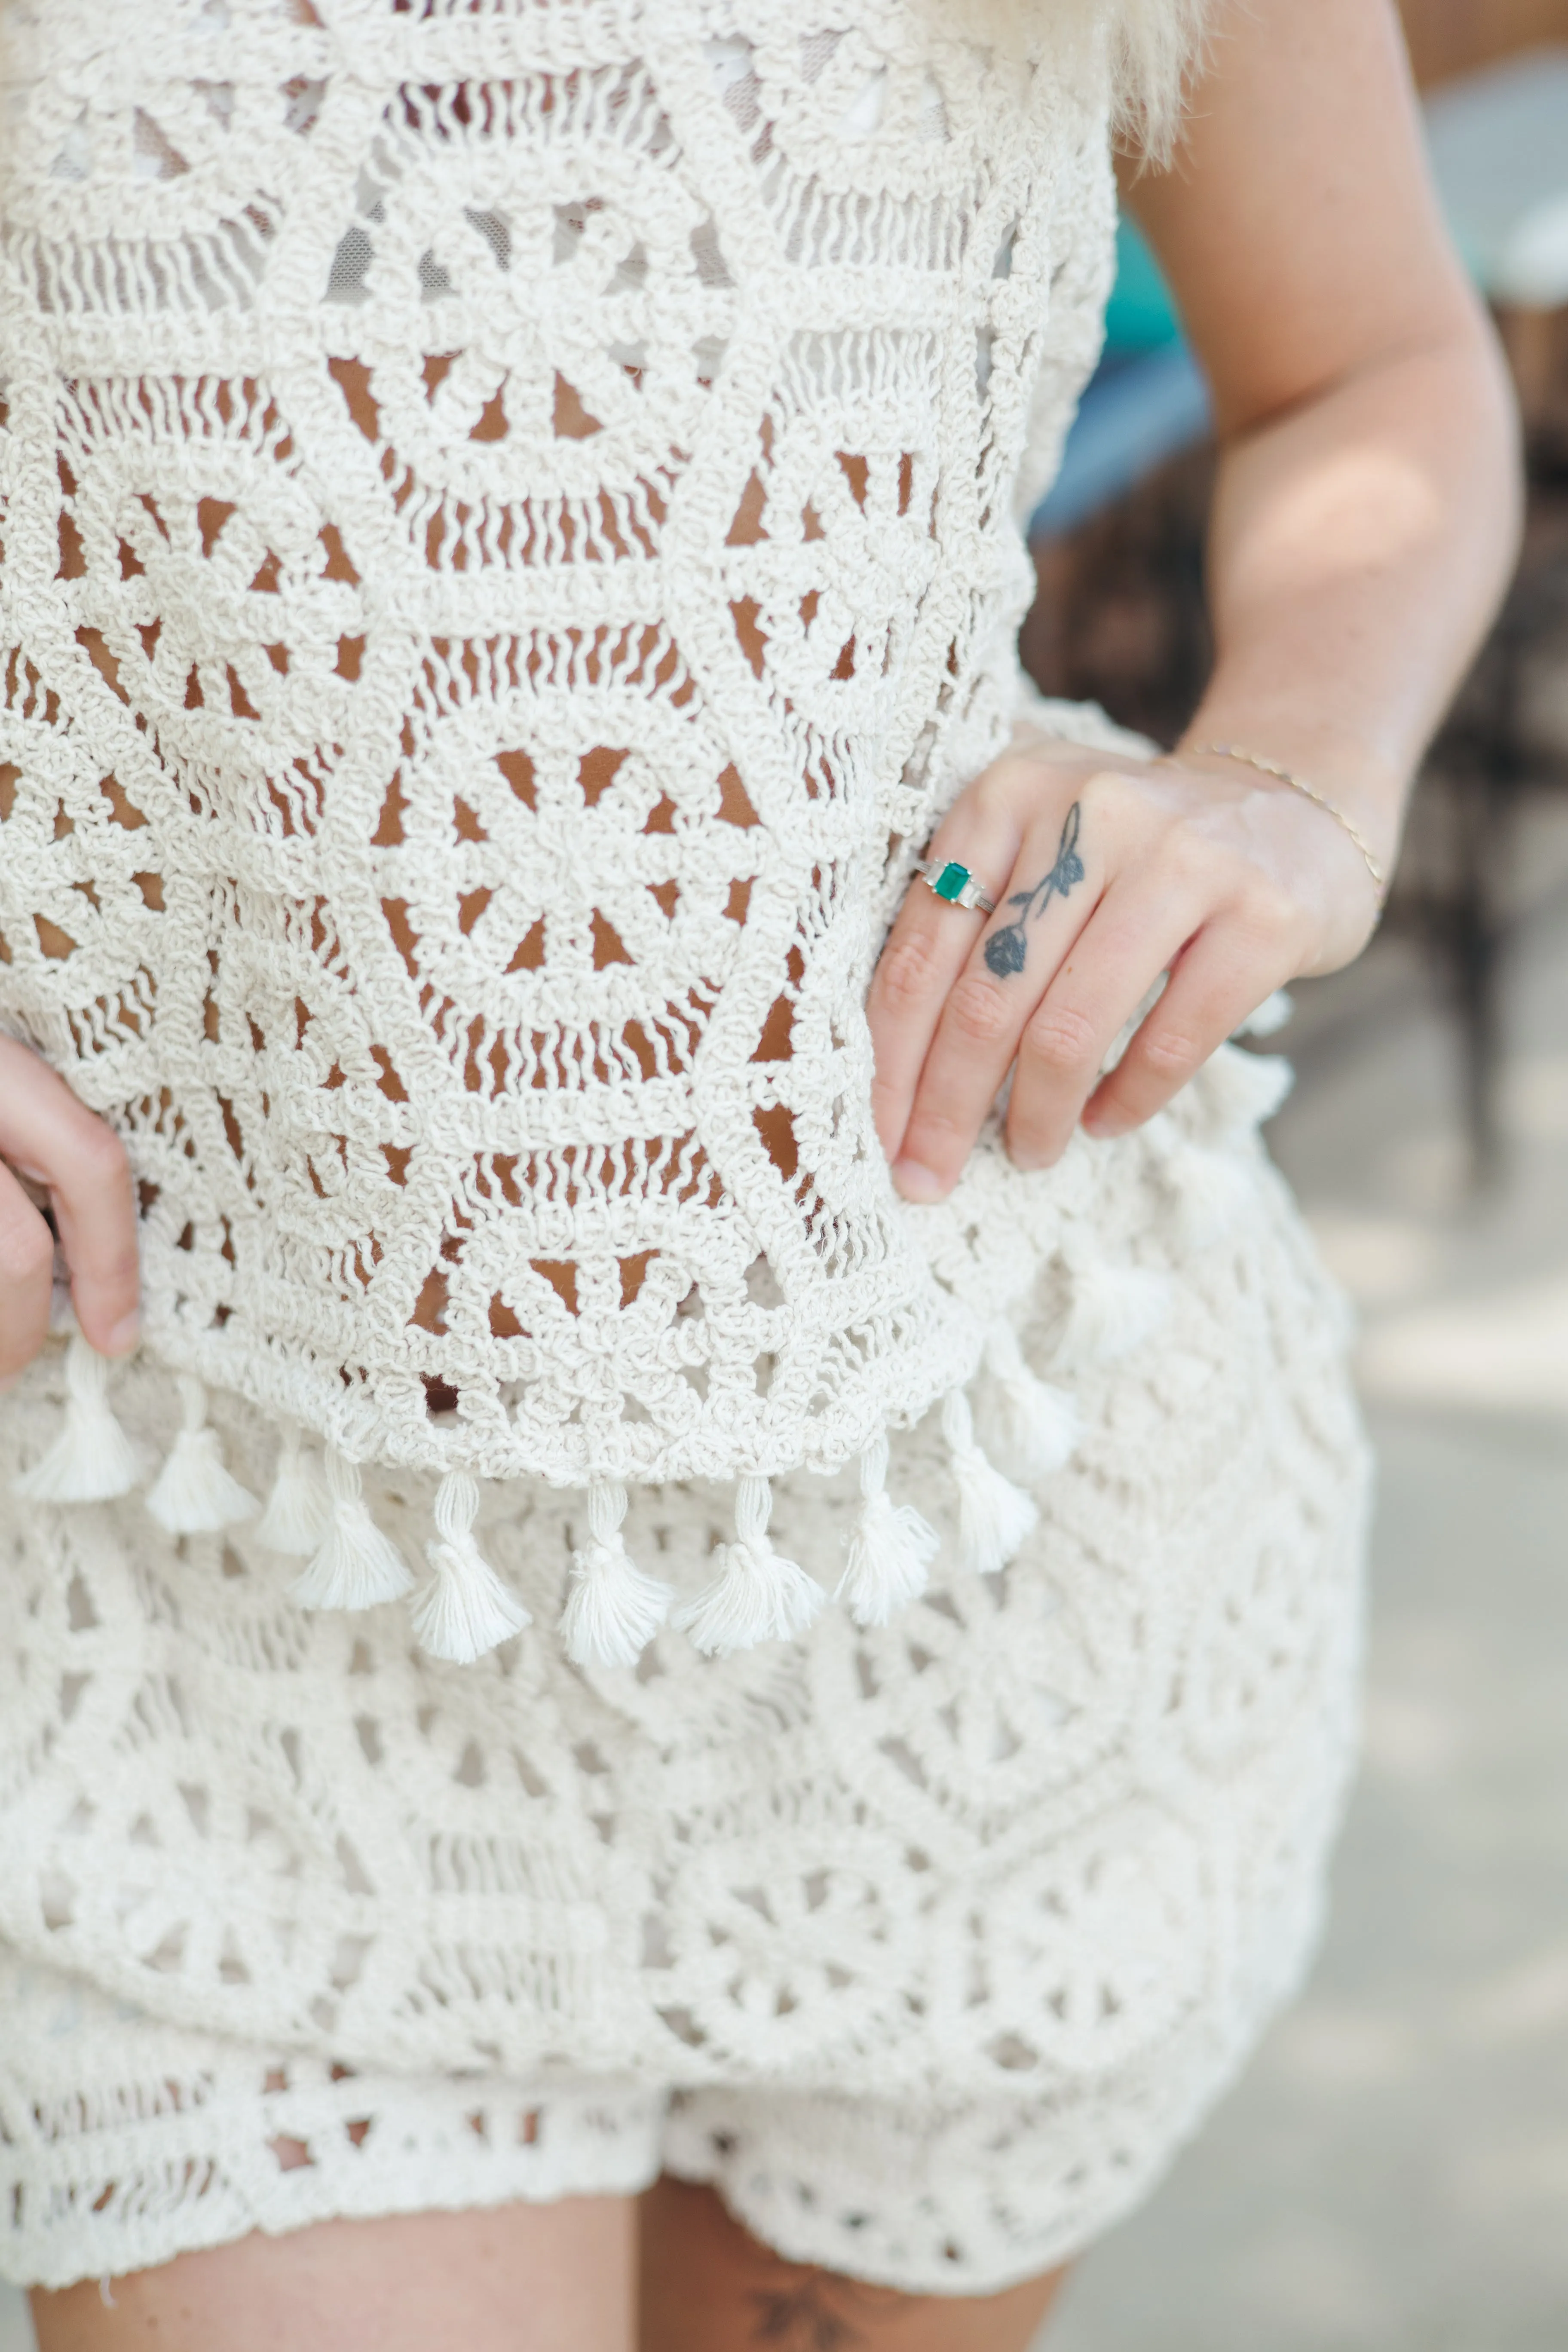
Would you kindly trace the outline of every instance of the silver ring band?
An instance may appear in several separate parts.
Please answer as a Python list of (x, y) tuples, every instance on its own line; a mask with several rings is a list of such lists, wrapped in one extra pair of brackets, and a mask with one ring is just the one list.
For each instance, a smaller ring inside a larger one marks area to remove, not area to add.
[(966, 866), (954, 860), (923, 859), (915, 861), (915, 871), (937, 898), (946, 904), (988, 915), (995, 910), (995, 902)]

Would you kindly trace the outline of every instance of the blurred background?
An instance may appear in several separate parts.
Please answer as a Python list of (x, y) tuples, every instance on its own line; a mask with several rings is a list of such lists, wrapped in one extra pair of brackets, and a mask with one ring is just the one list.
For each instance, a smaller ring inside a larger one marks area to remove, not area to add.
[[(1460, 250), (1499, 319), (1528, 425), (1531, 485), (1525, 552), (1509, 605), (1428, 761), (1384, 930), (1352, 971), (1293, 990), (1296, 1091), (1269, 1136), (1361, 1319), (1361, 1381), (1381, 1458), (1365, 1762), (1338, 1866), (1331, 1928), (1309, 1992), (1156, 2199), (1083, 2263), (1043, 2340), (1051, 2352), (1561, 2352), (1568, 2344), (1568, 0), (1405, 0), (1438, 185)], [(1026, 660), (1048, 691), (1100, 699), (1120, 718), (1168, 740), (1193, 707), (1209, 660), (1201, 600), (1202, 525), (1212, 467), (1205, 394), (1147, 254), (1125, 228), (1107, 348), (1056, 489), (1033, 525), (1041, 593), (1026, 632)]]
[[(1082, 2264), (1047, 2335), (1049, 2352), (1562, 2352), (1568, 2344), (1568, 0), (1404, 0), (1439, 188), (1462, 254), (1498, 316), (1527, 419), (1531, 479), (1526, 551), (1510, 601), (1426, 766), (1384, 929), (1352, 971), (1295, 990), (1296, 1092), (1270, 1132), (1329, 1260), (1360, 1308), (1362, 1382), (1382, 1460), (1365, 1765), (1341, 1854), (1331, 1930), (1310, 1991), (1155, 2200)], [(1025, 657), (1046, 691), (1101, 701), (1120, 719), (1169, 740), (1198, 698), (1209, 655), (1201, 599), (1203, 520), (1212, 468), (1205, 393), (1148, 254), (1125, 228), (1105, 354), (1070, 441), (1061, 479), (1031, 529), (1040, 593), (1025, 632)], [(24, 2303), (0, 2286), (0, 2352), (32, 2347)]]

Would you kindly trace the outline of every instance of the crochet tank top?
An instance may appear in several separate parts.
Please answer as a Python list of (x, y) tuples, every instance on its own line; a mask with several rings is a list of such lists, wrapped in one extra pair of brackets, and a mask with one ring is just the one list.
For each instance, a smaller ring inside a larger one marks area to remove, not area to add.
[[(475, 1476), (588, 1487), (584, 1654), (630, 1654), (658, 1599), (616, 1549), (625, 1481), (738, 1480), (740, 1528), (708, 1647), (790, 1628), (813, 1603), (767, 1552), (766, 1478), (867, 1456), (886, 1589), (913, 1580), (923, 1543), (879, 1494), (879, 1441), (964, 1386), (1028, 1253), (989, 1145), (940, 1217), (900, 1206), (873, 1131), (865, 992), (882, 935), (937, 816), (1005, 740), (1020, 693), (1014, 638), (1032, 583), (1017, 520), (1042, 488), (1098, 340), (1111, 237), (1108, 70), (1007, 60), (910, 0), (10, 0), (2, 10), (0, 531), (0, 1024), (41, 1051), (125, 1140), (140, 1187), (147, 1345), (182, 1381), (185, 1425), (150, 1500), (172, 1528), (210, 1526), (251, 1507), (218, 1461), (199, 1383), (237, 1390), (286, 1432), (271, 1534), (310, 1557), (300, 1597), (354, 1604), (410, 1582), (364, 1514), (354, 1465), (371, 1458), (442, 1473), (424, 1633), (443, 1654), (470, 1654), (515, 1612), (474, 1549)], [(133, 1475), (88, 1350), (76, 1344), (77, 1420), (33, 1493), (119, 1492)]]

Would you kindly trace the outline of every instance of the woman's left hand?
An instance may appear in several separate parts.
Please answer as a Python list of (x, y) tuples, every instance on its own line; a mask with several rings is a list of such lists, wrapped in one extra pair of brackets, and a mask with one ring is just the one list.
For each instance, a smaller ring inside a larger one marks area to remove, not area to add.
[[(1377, 892), (1364, 860), (1338, 822), (1299, 793), (1220, 761), (1143, 762), (1044, 745), (1011, 751), (968, 786), (944, 819), (928, 855), (963, 864), (997, 904), (990, 917), (945, 903), (917, 880), (892, 926), (867, 1003), (876, 1057), (875, 1119), (899, 1189), (911, 1202), (937, 1201), (952, 1189), (1010, 1069), (1014, 1070), (1005, 1131), (1012, 1159), (1026, 1169), (1047, 1168), (1061, 1155), (1079, 1118), (1094, 1136), (1118, 1136), (1155, 1114), (1263, 1000), (1293, 977), (1337, 970), (1361, 951), (1377, 920)], [(1112, 1073), (1101, 1076), (1115, 1041), (1165, 972), (1170, 980)]]

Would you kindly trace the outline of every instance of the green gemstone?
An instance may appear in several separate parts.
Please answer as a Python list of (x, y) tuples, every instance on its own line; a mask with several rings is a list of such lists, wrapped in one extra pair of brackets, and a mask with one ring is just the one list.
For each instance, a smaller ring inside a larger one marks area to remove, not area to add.
[(971, 879), (969, 870), (961, 863), (948, 862), (933, 885), (935, 895), (950, 902), (957, 900)]

